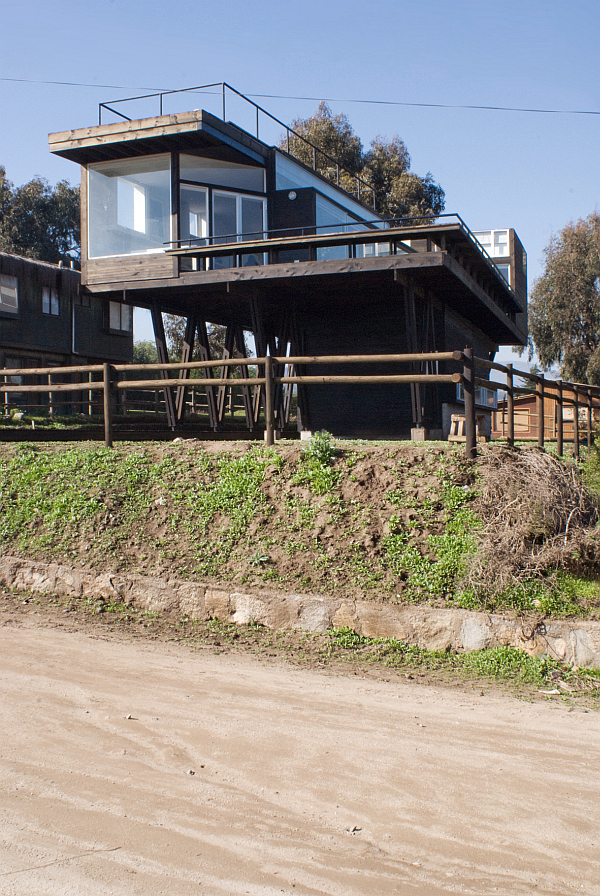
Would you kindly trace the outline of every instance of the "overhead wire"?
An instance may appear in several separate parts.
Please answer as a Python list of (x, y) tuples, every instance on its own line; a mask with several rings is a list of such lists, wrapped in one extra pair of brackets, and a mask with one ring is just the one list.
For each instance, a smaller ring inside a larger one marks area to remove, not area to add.
[[(328, 102), (423, 108), (457, 109), (483, 111), (491, 111), (514, 112), (532, 114), (574, 115), (600, 115), (600, 110), (572, 109), (548, 109), (538, 108), (469, 104), (430, 103), (371, 99), (343, 98), (300, 96), (252, 93), (247, 93), (246, 96), (254, 98), (317, 102)], [(0, 82), (23, 83), (76, 87), (97, 89), (136, 90), (177, 91), (171, 88), (143, 87), (132, 86), (82, 83), (83, 82), (56, 81), (36, 79), (0, 77)], [(209, 91), (197, 91), (205, 94)]]

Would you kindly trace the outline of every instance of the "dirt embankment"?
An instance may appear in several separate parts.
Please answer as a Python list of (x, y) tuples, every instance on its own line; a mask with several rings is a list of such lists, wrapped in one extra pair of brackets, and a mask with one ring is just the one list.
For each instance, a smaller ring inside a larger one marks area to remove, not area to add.
[(586, 489), (576, 468), (535, 450), (486, 450), (476, 462), (466, 462), (462, 450), (440, 445), (329, 443), (326, 438), (303, 450), (298, 443), (282, 443), (271, 449), (245, 443), (203, 443), (192, 440), (141, 446), (123, 445), (112, 451), (90, 446), (0, 446), (0, 536), (5, 552), (123, 572), (161, 575), (242, 586), (400, 602), (426, 601), (437, 606), (455, 606), (465, 609), (508, 609), (556, 616), (585, 615), (593, 619), (600, 611), (598, 579), (597, 498)]

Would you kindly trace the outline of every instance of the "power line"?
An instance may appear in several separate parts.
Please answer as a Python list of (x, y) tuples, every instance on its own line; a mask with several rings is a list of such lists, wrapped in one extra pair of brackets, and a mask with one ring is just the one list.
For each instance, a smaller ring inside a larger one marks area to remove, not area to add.
[(126, 86), (99, 84), (93, 84), (76, 82), (44, 80), (40, 79), (12, 78), (0, 77), (1, 82), (23, 83), (78, 87), (107, 89), (124, 90), (162, 90), (162, 88), (148, 87)]
[[(600, 116), (600, 111), (573, 109), (548, 109), (487, 105), (465, 104), (427, 103), (383, 100), (371, 100), (351, 98), (338, 98), (263, 94), (247, 93), (248, 97), (264, 99), (273, 99), (297, 101), (348, 103), (368, 105), (380, 105), (402, 107), (456, 109), (483, 111), (497, 111), (533, 114), (585, 115)], [(151, 90), (167, 92), (168, 88), (144, 87), (100, 84), (34, 79), (0, 77), (0, 82), (41, 84), (59, 86), (122, 90)]]
[(548, 109), (478, 105), (431, 103), (403, 102), (399, 101), (377, 100), (347, 99), (272, 95), (258, 94), (247, 94), (256, 98), (296, 100), (300, 101), (352, 103), (374, 105), (400, 106), (432, 108), (500, 111), (530, 113), (555, 114), (600, 115), (600, 111), (564, 109)]

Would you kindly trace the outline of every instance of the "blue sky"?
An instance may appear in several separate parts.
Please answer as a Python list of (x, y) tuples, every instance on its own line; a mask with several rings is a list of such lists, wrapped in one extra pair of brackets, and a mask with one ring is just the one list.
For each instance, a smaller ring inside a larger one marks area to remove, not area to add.
[[(76, 182), (80, 173), (74, 164), (49, 155), (47, 133), (97, 123), (98, 102), (135, 94), (141, 89), (180, 88), (224, 80), (248, 95), (267, 94), (315, 99), (256, 99), (283, 121), (312, 114), (321, 98), (328, 99), (334, 113), (345, 112), (366, 146), (377, 135), (400, 135), (411, 152), (413, 171), (432, 174), (446, 191), (446, 211), (459, 213), (471, 228), (515, 227), (528, 253), (530, 284), (541, 271), (543, 250), (550, 235), (570, 220), (589, 215), (600, 203), (600, 169), (598, 162), (600, 115), (544, 114), (376, 104), (356, 101), (516, 107), (600, 111), (600, 83), (597, 74), (600, 4), (595, 0), (453, 0), (428, 0), (427, 4), (392, 0), (320, 0), (264, 0), (259, 4), (237, 0), (174, 0), (169, 4), (146, 0), (28, 1), (4, 6), (0, 66), (0, 163), (17, 186), (37, 175)], [(109, 87), (71, 87), (30, 82), (68, 81)], [(188, 106), (213, 109), (214, 97), (195, 98)], [(240, 111), (232, 106), (228, 116), (244, 126)], [(138, 114), (154, 114), (157, 109), (140, 103)], [(263, 133), (264, 139), (275, 140), (278, 133)], [(136, 336), (147, 335), (138, 325)]]

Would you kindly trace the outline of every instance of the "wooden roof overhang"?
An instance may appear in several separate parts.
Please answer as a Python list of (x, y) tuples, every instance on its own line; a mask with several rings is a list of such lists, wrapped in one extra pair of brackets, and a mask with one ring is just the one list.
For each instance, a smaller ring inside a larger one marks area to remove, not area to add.
[(146, 307), (157, 299), (163, 311), (186, 315), (194, 308), (199, 308), (206, 319), (217, 323), (235, 321), (251, 329), (250, 298), (260, 296), (266, 314), (276, 319), (291, 305), (312, 313), (326, 315), (335, 309), (349, 312), (373, 308), (378, 313), (393, 311), (404, 283), (411, 277), (413, 283), (430, 289), (437, 297), (485, 332), (498, 344), (524, 344), (525, 336), (515, 323), (515, 316), (521, 309), (515, 297), (497, 271), (474, 244), (470, 246), (471, 238), (453, 224), (436, 227), (371, 231), (322, 237), (258, 241), (218, 247), (170, 250), (175, 255), (208, 256), (218, 254), (272, 251), (278, 246), (303, 245), (302, 240), (321, 245), (341, 243), (378, 241), (401, 235), (406, 239), (423, 239), (425, 229), (447, 248), (436, 251), (407, 251), (401, 254), (376, 257), (284, 263), (184, 272), (173, 278), (100, 283), (85, 287), (91, 292)]
[(236, 126), (220, 120), (206, 111), (195, 111), (113, 123), (49, 134), (49, 147), (51, 152), (85, 166), (91, 163), (174, 151), (207, 153), (218, 148), (229, 152), (234, 160), (264, 164), (270, 151), (268, 146)]

